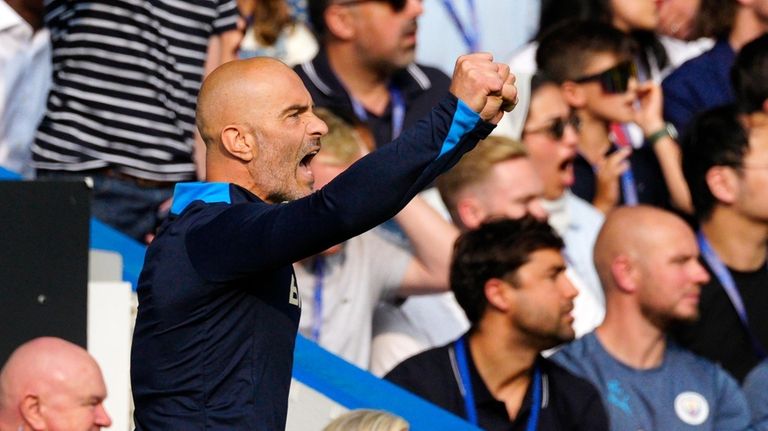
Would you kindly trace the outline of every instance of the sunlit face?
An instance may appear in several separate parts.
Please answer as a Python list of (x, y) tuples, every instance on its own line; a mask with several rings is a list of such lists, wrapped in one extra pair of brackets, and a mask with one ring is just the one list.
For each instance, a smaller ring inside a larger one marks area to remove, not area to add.
[(540, 349), (546, 349), (574, 339), (575, 333), (572, 327), (574, 318), (571, 314), (574, 306), (573, 301), (578, 293), (565, 274), (566, 264), (560, 251), (553, 249), (543, 249), (533, 252), (529, 257), (528, 262), (520, 267), (510, 282), (515, 306), (510, 312), (514, 326), (520, 331), (539, 343)]
[(540, 219), (546, 218), (547, 214), (541, 205), (541, 199), (543, 192), (543, 186), (530, 160), (523, 156), (497, 163), (492, 168), (488, 177), (478, 189), (477, 197), (484, 215), (483, 219), (499, 217), (520, 218), (528, 214)]
[(264, 101), (254, 115), (251, 123), (256, 144), (254, 157), (249, 164), (249, 172), (258, 184), (267, 201), (273, 203), (298, 199), (311, 193), (313, 189), (314, 177), (310, 163), (314, 155), (320, 150), (320, 138), (327, 133), (327, 126), (312, 111), (312, 99), (299, 77), (293, 72), (287, 69), (283, 72), (274, 74), (270, 86), (264, 89), (262, 97)]
[(379, 1), (364, 2), (353, 6), (349, 6), (353, 14), (355, 29), (355, 44), (358, 58), (373, 67), (380, 70), (395, 70), (403, 68), (414, 61), (416, 45), (417, 19), (423, 12), (422, 0), (407, 0), (405, 7), (397, 13), (387, 2)]
[(613, 18), (613, 24), (623, 31), (628, 32), (634, 30), (645, 30), (652, 31), (656, 28), (659, 18), (659, 0), (611, 0), (610, 2)]
[[(634, 77), (629, 80), (628, 90), (624, 93), (616, 94), (605, 93), (602, 89), (600, 83), (591, 81), (579, 84), (585, 91), (586, 107), (593, 116), (603, 121), (624, 123), (633, 121), (635, 117), (635, 109), (634, 105), (637, 98), (637, 81)], [(592, 58), (582, 76), (588, 76), (603, 72), (621, 63), (624, 59), (620, 59), (611, 53), (596, 53)]]
[(701, 286), (709, 281), (709, 274), (698, 261), (699, 249), (693, 232), (681, 220), (666, 220), (657, 225), (646, 239), (645, 247), (640, 250), (635, 258), (638, 263), (639, 274), (641, 278), (638, 296), (642, 311), (650, 320), (659, 322), (663, 325), (671, 321), (692, 321), (699, 318), (699, 301)]
[(555, 200), (563, 194), (564, 190), (572, 185), (574, 181), (573, 160), (575, 159), (578, 140), (578, 134), (574, 127), (570, 125), (565, 127), (563, 135), (559, 139), (548, 130), (557, 121), (567, 121), (570, 117), (572, 111), (564, 99), (558, 86), (550, 84), (541, 87), (533, 94), (527, 119), (524, 127), (523, 140), (530, 159), (543, 182), (545, 199)]
[(111, 426), (111, 420), (103, 405), (103, 401), (106, 397), (106, 388), (98, 367), (92, 363), (84, 363), (80, 372), (62, 379), (49, 391), (39, 394), (40, 412), (45, 422), (47, 431), (92, 431)]

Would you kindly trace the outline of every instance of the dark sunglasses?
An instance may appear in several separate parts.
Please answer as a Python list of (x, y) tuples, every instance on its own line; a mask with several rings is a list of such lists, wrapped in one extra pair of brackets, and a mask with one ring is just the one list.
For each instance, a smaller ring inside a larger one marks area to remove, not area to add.
[(577, 83), (583, 83), (597, 81), (601, 86), (604, 93), (614, 94), (625, 93), (629, 87), (629, 80), (633, 77), (637, 77), (637, 69), (633, 61), (625, 61), (609, 69), (599, 73), (587, 76), (574, 80)]
[(408, 0), (345, 0), (334, 4), (341, 6), (349, 6), (354, 5), (371, 2), (381, 2), (388, 3), (392, 8), (394, 12), (398, 12), (402, 11), (405, 7)]
[(534, 129), (524, 129), (523, 134), (530, 134), (545, 133), (556, 140), (560, 140), (564, 137), (565, 130), (568, 125), (572, 126), (577, 133), (580, 130), (581, 124), (579, 117), (574, 114), (566, 118), (555, 118), (550, 124)]

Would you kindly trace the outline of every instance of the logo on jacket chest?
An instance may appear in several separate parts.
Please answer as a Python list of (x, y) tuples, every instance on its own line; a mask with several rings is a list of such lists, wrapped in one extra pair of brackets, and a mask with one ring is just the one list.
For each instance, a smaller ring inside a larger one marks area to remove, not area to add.
[(301, 308), (301, 299), (299, 293), (296, 276), (292, 270), (290, 285), (288, 303), (294, 305)]

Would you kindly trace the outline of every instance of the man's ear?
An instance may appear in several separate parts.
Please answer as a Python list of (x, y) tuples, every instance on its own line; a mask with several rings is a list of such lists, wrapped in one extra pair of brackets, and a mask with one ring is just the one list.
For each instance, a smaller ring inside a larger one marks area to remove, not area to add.
[(486, 218), (487, 215), (482, 206), (475, 197), (461, 197), (456, 204), (456, 211), (462, 224), (469, 229), (475, 229), (480, 226)]
[(738, 180), (736, 171), (732, 168), (727, 166), (713, 166), (706, 172), (705, 179), (708, 187), (713, 196), (719, 201), (727, 204), (731, 204), (735, 202), (738, 192)]
[(21, 416), (24, 420), (32, 429), (36, 431), (45, 429), (45, 421), (41, 412), (40, 406), (39, 397), (35, 395), (26, 395), (23, 399), (19, 407)]
[(565, 81), (561, 86), (561, 92), (566, 102), (572, 107), (576, 109), (583, 108), (586, 104), (586, 94), (584, 90), (581, 86), (576, 83), (572, 81)]
[(768, 99), (765, 99), (763, 102), (762, 106), (762, 110), (764, 114), (768, 114)]
[(325, 24), (329, 34), (341, 40), (345, 40), (346, 41), (354, 38), (356, 30), (353, 24), (354, 18), (351, 14), (350, 8), (336, 4), (332, 4), (327, 7), (324, 13)]
[(626, 255), (618, 255), (611, 263), (610, 268), (617, 290), (623, 293), (634, 293), (637, 289), (639, 285), (638, 277), (640, 276), (638, 269), (631, 258)]
[(221, 133), (221, 142), (226, 154), (247, 163), (251, 161), (255, 155), (257, 143), (253, 134), (248, 131), (244, 126), (238, 125), (229, 125), (224, 127)]
[(512, 306), (511, 293), (512, 286), (508, 283), (498, 278), (490, 278), (484, 285), (484, 293), (489, 306), (500, 311), (505, 312), (509, 310)]

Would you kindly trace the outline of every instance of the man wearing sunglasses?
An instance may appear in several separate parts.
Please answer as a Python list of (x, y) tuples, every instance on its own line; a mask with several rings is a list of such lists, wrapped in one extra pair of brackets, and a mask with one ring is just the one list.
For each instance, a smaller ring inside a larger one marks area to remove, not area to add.
[(445, 74), (434, 68), (415, 64), (417, 19), (423, 12), (422, 0), (309, 0), (309, 20), (320, 43), (320, 51), (313, 60), (296, 67), (296, 71), (305, 83), (317, 106), (325, 107), (344, 119), (362, 121), (372, 130), (377, 146), (386, 144), (428, 112), (434, 104), (447, 94), (449, 79)]
[[(638, 84), (636, 71), (633, 63), (634, 49), (631, 39), (623, 33), (607, 24), (584, 22), (563, 24), (542, 38), (537, 54), (537, 64), (547, 76), (560, 84), (566, 101), (573, 107), (581, 122), (579, 137), (578, 155), (574, 162), (575, 182), (572, 188), (573, 192), (605, 213), (618, 205), (633, 205), (644, 203), (663, 207), (674, 206), (687, 211), (690, 206), (690, 198), (680, 169), (679, 153), (670, 130), (663, 121), (661, 113), (661, 95), (659, 87), (651, 83)], [(620, 124), (636, 122), (644, 132), (646, 144), (639, 148), (632, 148), (633, 139)]]

